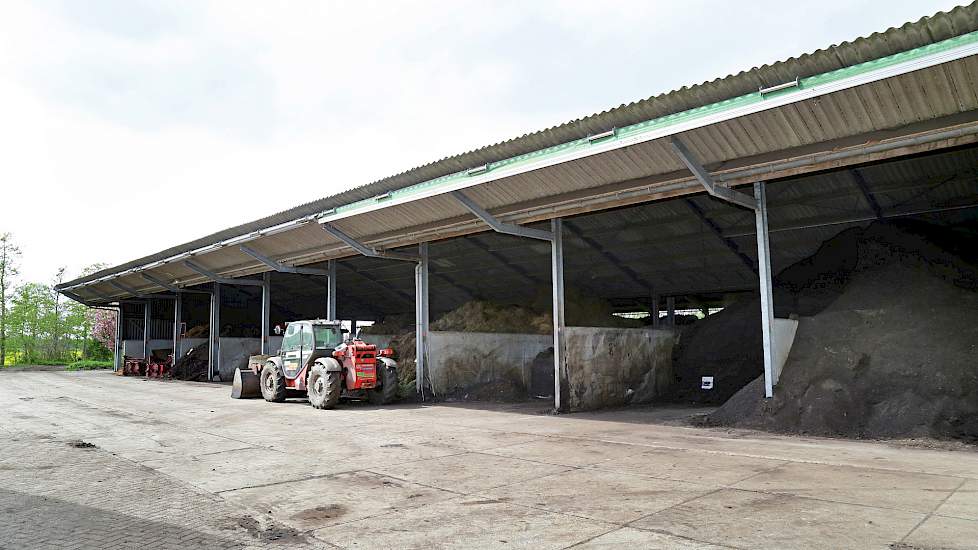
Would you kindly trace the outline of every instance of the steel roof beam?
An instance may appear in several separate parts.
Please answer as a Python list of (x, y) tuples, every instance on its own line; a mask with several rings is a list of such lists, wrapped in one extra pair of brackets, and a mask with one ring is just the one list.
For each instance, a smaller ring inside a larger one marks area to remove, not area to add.
[(328, 276), (329, 272), (323, 269), (289, 266), (276, 261), (252, 248), (245, 245), (239, 245), (239, 249), (246, 254), (278, 272), (306, 275), (319, 275)]
[(867, 203), (878, 220), (883, 218), (883, 213), (880, 205), (870, 190), (868, 185), (862, 173), (857, 169), (851, 169), (849, 172), (854, 180)]
[(453, 197), (477, 217), (483, 221), (488, 225), (496, 232), (522, 237), (536, 239), (551, 242), (554, 240), (554, 234), (551, 232), (525, 227), (513, 224), (505, 223), (500, 221), (473, 201), (461, 191), (451, 191)]
[(396, 294), (399, 297), (413, 304), (415, 301), (415, 297), (406, 293), (396, 288), (394, 288), (382, 282), (371, 274), (357, 269), (351, 266), (344, 264), (341, 265), (345, 268), (392, 293)]
[(757, 201), (751, 196), (720, 185), (714, 181), (710, 174), (695, 157), (678, 137), (671, 137), (670, 143), (675, 153), (683, 163), (692, 173), (709, 195), (754, 211), (758, 210)]
[(563, 224), (566, 229), (577, 238), (592, 248), (633, 282), (651, 292), (654, 286), (639, 276), (636, 272), (621, 262), (618, 257), (604, 248), (599, 242), (592, 238), (585, 235), (581, 229), (577, 227), (566, 219)]
[(431, 276), (443, 281), (466, 295), (469, 300), (477, 299), (475, 293), (466, 287), (460, 284), (448, 275), (436, 273), (432, 273)]
[(684, 201), (704, 225), (708, 227), (712, 233), (716, 235), (728, 249), (736, 255), (740, 259), (742, 263), (756, 275), (758, 274), (757, 266), (753, 260), (740, 250), (739, 246), (730, 238), (724, 235), (724, 231), (712, 220), (707, 216), (700, 206), (691, 199), (685, 199)]
[(246, 279), (236, 279), (223, 277), (214, 272), (203, 267), (189, 260), (184, 260), (184, 265), (188, 268), (209, 279), (210, 281), (221, 284), (255, 286), (261, 286), (263, 281)]
[(352, 248), (362, 255), (369, 257), (381, 258), (415, 262), (420, 262), (420, 256), (392, 251), (373, 248), (363, 244), (344, 232), (334, 225), (325, 221), (319, 221), (321, 227), (328, 233)]
[(542, 280), (531, 274), (519, 265), (510, 263), (503, 255), (493, 250), (486, 244), (478, 241), (476, 237), (462, 237), (463, 241), (485, 252), (495, 260), (518, 275), (522, 277), (531, 283), (537, 285), (542, 284)]
[(146, 294), (133, 288), (123, 284), (115, 280), (108, 280), (107, 282), (111, 285), (124, 292), (131, 295), (141, 298), (145, 298), (148, 296)]

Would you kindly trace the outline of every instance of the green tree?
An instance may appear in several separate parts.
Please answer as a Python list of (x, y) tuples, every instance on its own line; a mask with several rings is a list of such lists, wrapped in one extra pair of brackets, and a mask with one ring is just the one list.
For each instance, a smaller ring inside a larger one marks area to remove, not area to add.
[(35, 363), (42, 359), (43, 343), (47, 334), (45, 326), (50, 320), (49, 313), (52, 309), (50, 288), (45, 285), (37, 283), (26, 283), (17, 287), (14, 291), (8, 316), (10, 333), (8, 337), (11, 347), (18, 352), (17, 360), (21, 363)]
[(8, 325), (8, 312), (10, 304), (10, 292), (13, 286), (14, 277), (18, 274), (17, 261), (20, 255), (20, 250), (14, 243), (11, 233), (1, 233), (0, 238), (0, 369), (6, 364)]

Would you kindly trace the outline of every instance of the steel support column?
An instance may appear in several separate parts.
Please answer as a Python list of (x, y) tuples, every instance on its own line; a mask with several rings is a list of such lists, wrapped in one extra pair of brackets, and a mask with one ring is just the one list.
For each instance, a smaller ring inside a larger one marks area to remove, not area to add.
[(765, 386), (765, 397), (773, 397), (773, 388), (777, 381), (780, 373), (775, 371), (773, 363), (773, 338), (772, 334), (774, 319), (773, 297), (767, 207), (765, 186), (764, 182), (756, 182), (754, 186), (754, 196), (757, 202), (755, 217), (757, 237), (758, 265), (761, 310), (763, 351)]
[(651, 320), (653, 328), (657, 328), (660, 326), (659, 311), (659, 297), (654, 291), (651, 296), (650, 312)]
[(173, 365), (181, 355), (180, 354), (181, 333), (180, 331), (182, 315), (182, 293), (178, 293), (174, 298), (174, 313), (173, 336)]
[(668, 296), (666, 299), (666, 305), (667, 311), (666, 316), (667, 326), (672, 327), (676, 327), (675, 318), (675, 296)]
[(562, 220), (558, 218), (551, 219), (551, 232), (521, 226), (500, 221), (460, 191), (453, 191), (452, 195), (475, 216), (480, 219), (496, 232), (515, 236), (547, 241), (551, 243), (552, 290), (554, 341), (554, 390), (554, 409), (559, 412), (565, 411), (569, 408), (567, 374), (564, 345), (564, 293), (562, 231)]
[(427, 383), (428, 379), (429, 349), (428, 339), (429, 333), (429, 293), (428, 270), (429, 266), (428, 249), (428, 243), (419, 243), (419, 260), (415, 268), (416, 291), (416, 391), (423, 401), (427, 393), (431, 393)]
[(328, 278), (326, 317), (329, 320), (337, 320), (337, 291), (336, 284), (337, 280), (336, 269), (336, 260), (330, 259), (327, 263)]
[(149, 344), (151, 319), (152, 304), (152, 300), (148, 299), (144, 303), (144, 316), (143, 339), (143, 358), (148, 361), (150, 357), (150, 352), (148, 348)]
[(262, 296), (261, 309), (261, 317), (260, 321), (261, 339), (260, 353), (264, 355), (269, 354), (270, 313), (271, 272), (266, 272), (262, 274), (261, 298)]
[(117, 316), (116, 338), (114, 348), (114, 370), (118, 371), (123, 368), (122, 345), (124, 318), (123, 305), (121, 302), (118, 307)]
[(554, 350), (554, 406), (556, 411), (561, 412), (568, 410), (569, 406), (568, 397), (568, 385), (564, 344), (565, 313), (564, 290), (564, 269), (562, 239), (562, 221), (559, 217), (551, 220), (551, 235), (552, 300), (553, 310)]
[(215, 375), (220, 373), (220, 315), (221, 293), (221, 283), (214, 282), (211, 296), (210, 311), (209, 348), (208, 375), (208, 380), (212, 381)]

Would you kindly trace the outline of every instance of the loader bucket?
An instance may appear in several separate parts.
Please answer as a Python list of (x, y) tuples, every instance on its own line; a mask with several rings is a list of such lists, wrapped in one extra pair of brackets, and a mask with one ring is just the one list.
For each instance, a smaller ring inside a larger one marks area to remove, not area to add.
[(261, 396), (259, 377), (250, 370), (244, 370), (236, 368), (233, 380), (231, 397), (235, 399), (239, 399), (256, 398)]

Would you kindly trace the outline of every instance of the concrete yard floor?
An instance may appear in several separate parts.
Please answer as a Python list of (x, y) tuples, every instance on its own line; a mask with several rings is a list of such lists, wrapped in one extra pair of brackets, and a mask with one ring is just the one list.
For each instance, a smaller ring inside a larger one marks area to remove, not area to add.
[[(0, 476), (0, 548), (65, 547), (129, 548), (301, 547), (324, 548), (651, 548), (655, 549), (792, 548), (978, 548), (978, 452), (907, 448), (880, 443), (793, 437), (669, 425), (654, 409), (625, 409), (594, 414), (546, 415), (537, 407), (402, 404), (383, 408), (348, 403), (333, 411), (316, 411), (300, 400), (274, 405), (258, 400), (230, 400), (228, 386), (116, 377), (106, 372), (87, 373), (0, 371)], [(77, 440), (96, 445), (85, 449)]]

